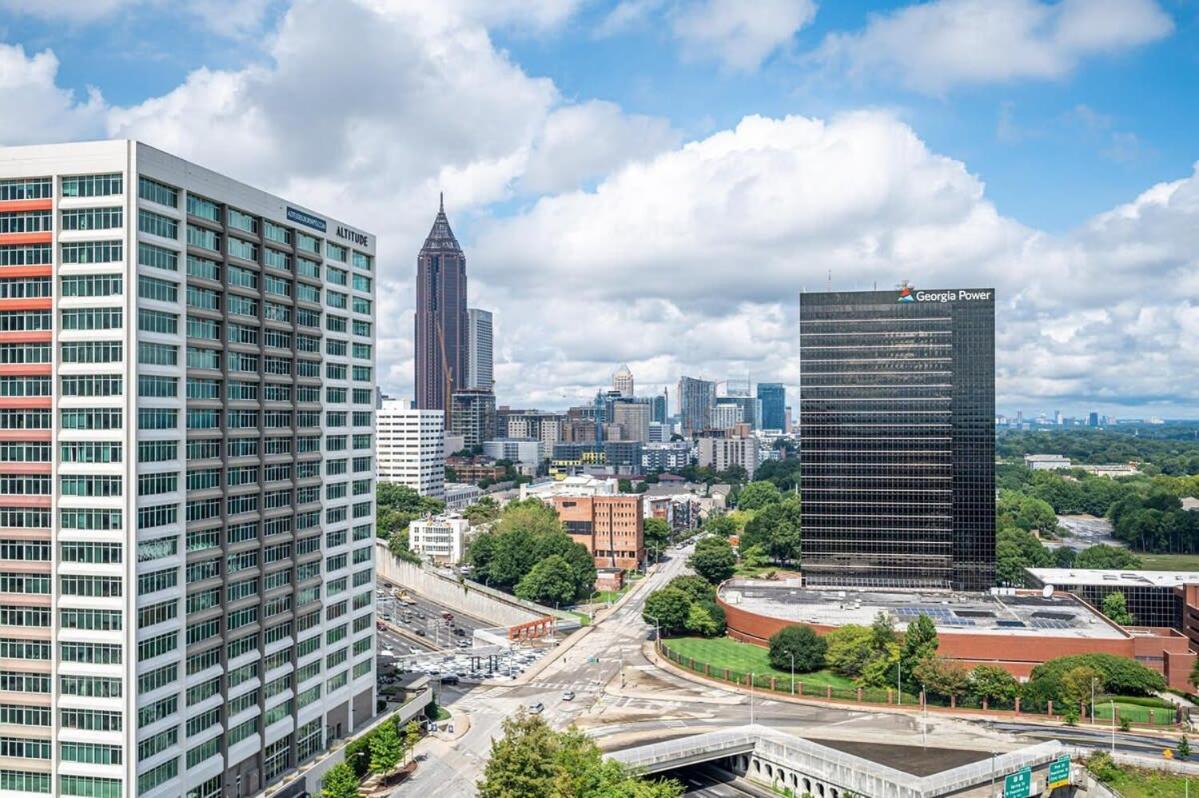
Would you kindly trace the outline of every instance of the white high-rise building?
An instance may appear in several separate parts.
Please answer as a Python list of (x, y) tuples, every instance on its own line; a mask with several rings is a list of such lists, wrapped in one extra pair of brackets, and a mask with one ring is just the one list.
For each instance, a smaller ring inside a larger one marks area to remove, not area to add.
[(493, 358), (493, 312), (476, 308), (468, 308), (468, 369), (467, 388), (491, 389), (494, 385)]
[(754, 437), (724, 437), (702, 436), (698, 438), (697, 463), (700, 467), (707, 467), (719, 472), (724, 471), (733, 466), (739, 466), (745, 469), (750, 480), (761, 462), (758, 439)]
[(375, 716), (374, 570), (375, 236), (134, 141), (0, 148), (0, 453), (0, 647), (5, 675), (0, 712), (6, 720), (0, 788), (4, 795), (195, 797), (254, 795)]
[(627, 364), (622, 364), (613, 376), (613, 390), (620, 392), (621, 396), (630, 397), (635, 396), (635, 384), (634, 377)]
[(442, 411), (411, 409), (408, 402), (384, 401), (378, 413), (377, 442), (378, 480), (406, 485), (422, 495), (441, 500), (445, 498), (444, 480), (446, 459), (444, 421), (445, 415)]

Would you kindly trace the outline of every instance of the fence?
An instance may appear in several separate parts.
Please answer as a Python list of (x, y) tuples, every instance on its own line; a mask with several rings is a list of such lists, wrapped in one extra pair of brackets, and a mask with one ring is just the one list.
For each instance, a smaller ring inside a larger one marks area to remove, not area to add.
[[(950, 698), (930, 694), (926, 695), (889, 688), (857, 686), (847, 688), (805, 681), (802, 676), (751, 673), (708, 663), (693, 657), (682, 655), (671, 649), (669, 640), (658, 642), (658, 652), (680, 667), (708, 678), (746, 688), (783, 694), (809, 699), (861, 704), (913, 706), (922, 704), (931, 709), (968, 710), (999, 714), (1039, 717), (1051, 720), (1063, 720), (1063, 707), (1055, 707), (1052, 702), (1029, 706), (1018, 699), (1006, 701), (988, 701), (972, 695)], [(1117, 697), (1117, 724), (1127, 721), (1131, 725), (1152, 726), (1176, 726), (1179, 722), (1177, 709), (1121, 706)], [(1097, 722), (1111, 722), (1111, 706), (1097, 700), (1095, 710)], [(1076, 707), (1081, 723), (1086, 723), (1085, 707)]]

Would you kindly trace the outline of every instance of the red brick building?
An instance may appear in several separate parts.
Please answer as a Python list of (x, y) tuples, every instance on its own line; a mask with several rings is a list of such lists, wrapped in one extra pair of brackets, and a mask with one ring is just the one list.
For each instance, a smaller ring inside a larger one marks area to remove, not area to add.
[(641, 568), (645, 560), (642, 508), (642, 497), (638, 495), (615, 495), (611, 496), (554, 496), (553, 504), (572, 539), (584, 545), (593, 556), (597, 568), (614, 568), (622, 570), (635, 570)]

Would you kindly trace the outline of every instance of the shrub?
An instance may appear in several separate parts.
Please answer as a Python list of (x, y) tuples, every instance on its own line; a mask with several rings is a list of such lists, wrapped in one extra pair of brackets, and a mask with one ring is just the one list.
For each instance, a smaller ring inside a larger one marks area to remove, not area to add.
[(1056, 696), (1060, 697), (1060, 682), (1067, 672), (1080, 667), (1092, 668), (1100, 674), (1107, 691), (1119, 695), (1142, 696), (1150, 695), (1165, 688), (1165, 680), (1161, 674), (1146, 667), (1132, 659), (1108, 654), (1085, 654), (1056, 658), (1037, 666), (1031, 673), (1030, 685), (1044, 679), (1051, 679), (1059, 683)]
[(820, 670), (824, 666), (827, 643), (810, 626), (800, 625), (790, 625), (776, 632), (769, 640), (769, 659), (772, 666), (781, 671), (791, 670), (793, 661), (795, 672), (804, 673)]

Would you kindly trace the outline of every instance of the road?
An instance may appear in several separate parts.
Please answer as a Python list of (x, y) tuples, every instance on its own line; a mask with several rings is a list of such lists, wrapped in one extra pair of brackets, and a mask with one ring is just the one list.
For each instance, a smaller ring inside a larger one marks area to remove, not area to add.
[[(575, 725), (607, 750), (753, 722), (809, 738), (949, 747), (1004, 752), (1046, 739), (1105, 748), (1104, 729), (1068, 729), (1017, 723), (983, 723), (936, 715), (929, 716), (788, 702), (691, 681), (654, 665), (643, 651), (654, 630), (640, 617), (647, 595), (684, 571), (691, 548), (676, 550), (649, 575), (637, 591), (526, 684), (443, 691), (442, 703), (469, 716), (470, 729), (457, 740), (425, 739), (418, 750), (428, 756), (412, 779), (392, 793), (399, 798), (456, 798), (472, 794), (504, 718), (537, 702), (544, 705), (543, 717), (556, 729)], [(1117, 751), (1159, 755), (1168, 740), (1141, 734), (1117, 736)], [(714, 798), (741, 794), (725, 790), (729, 785), (698, 784), (693, 795)], [(562, 700), (567, 689), (577, 693), (574, 701)]]

